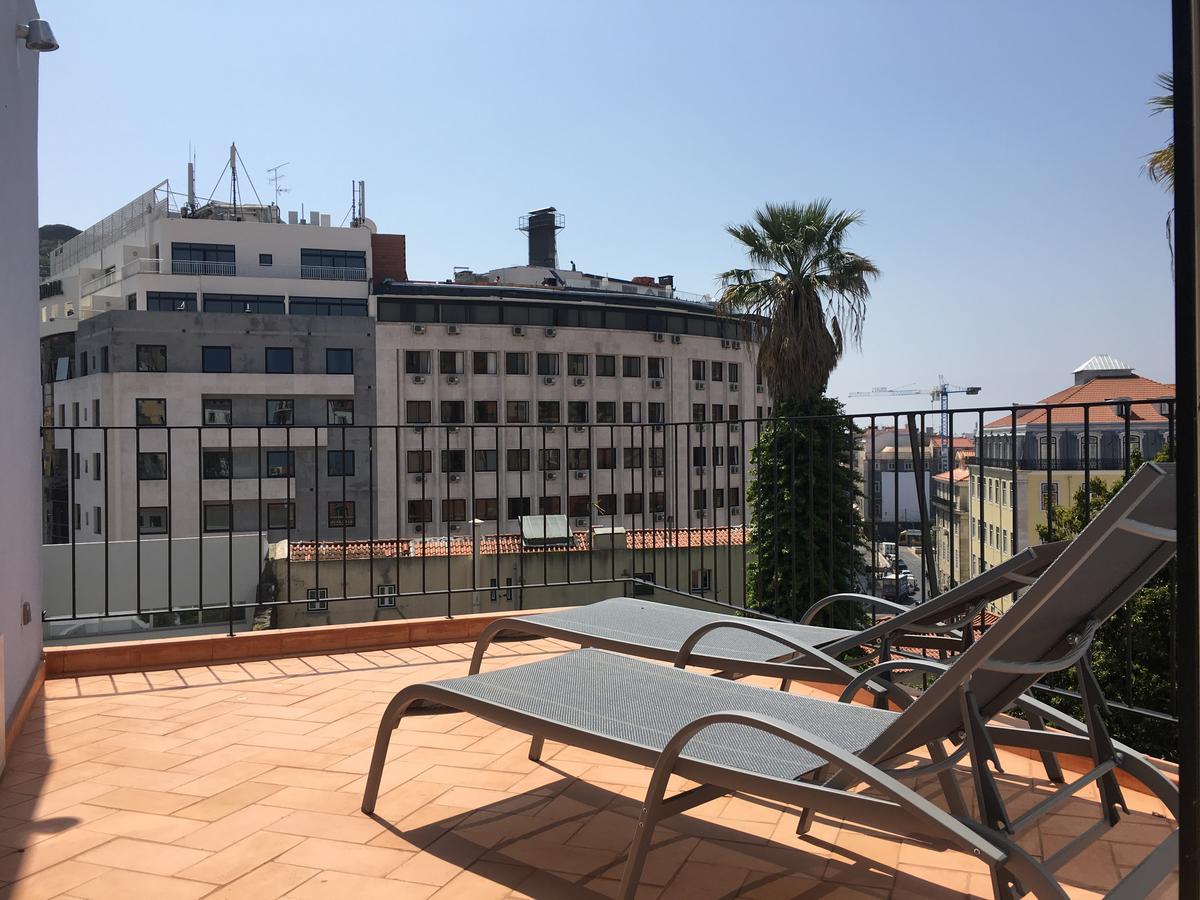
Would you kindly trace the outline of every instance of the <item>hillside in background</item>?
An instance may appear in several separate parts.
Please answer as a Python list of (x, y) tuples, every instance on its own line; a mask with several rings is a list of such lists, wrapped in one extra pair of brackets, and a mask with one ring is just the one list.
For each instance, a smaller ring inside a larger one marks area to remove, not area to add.
[(39, 266), (43, 274), (48, 274), (49, 258), (51, 252), (63, 243), (80, 233), (80, 230), (72, 226), (63, 224), (42, 225), (38, 230), (39, 240)]

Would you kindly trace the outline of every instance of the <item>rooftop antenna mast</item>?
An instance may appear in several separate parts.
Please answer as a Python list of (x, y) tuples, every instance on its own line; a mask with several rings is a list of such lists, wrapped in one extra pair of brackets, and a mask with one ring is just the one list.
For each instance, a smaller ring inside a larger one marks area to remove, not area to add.
[(237, 218), (237, 211), (239, 195), (238, 187), (237, 164), (237, 157), (236, 144), (231, 142), (229, 163), (230, 169), (230, 200), (233, 216), (236, 221)]
[(188, 216), (194, 214), (197, 207), (195, 187), (195, 158), (193, 149), (189, 147), (189, 160), (187, 168), (187, 204), (186, 208)]
[(290, 162), (286, 162), (267, 169), (269, 182), (273, 185), (274, 191), (274, 201), (276, 206), (279, 206), (280, 195), (286, 193), (291, 192), (289, 188), (281, 187), (281, 181), (288, 176), (281, 174), (280, 170), (290, 164)]

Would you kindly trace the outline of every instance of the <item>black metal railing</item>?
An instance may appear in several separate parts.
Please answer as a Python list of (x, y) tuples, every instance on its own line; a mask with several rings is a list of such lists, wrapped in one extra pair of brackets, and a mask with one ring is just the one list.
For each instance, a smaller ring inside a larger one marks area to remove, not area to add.
[[(1054, 511), (1081, 497), (1084, 523), (1093, 514), (1091, 474), (1129, 471), (1134, 427), (1147, 451), (1170, 459), (1174, 442), (1174, 401), (1163, 398), (1125, 406), (1117, 426), (1125, 453), (1119, 458), (1060, 463), (1052, 452), (1026, 468), (1027, 445), (1049, 444), (1064, 422), (1088, 447), (1094, 420), (1114, 432), (1112, 403), (961, 408), (949, 412), (950, 431), (973, 433), (977, 447), (1008, 441), (1007, 455), (960, 457), (957, 478), (934, 470), (933, 428), (941, 413), (924, 410), (782, 419), (761, 418), (698, 422), (448, 422), (130, 426), (53, 426), (44, 428), (48, 583), (44, 600), (46, 626), (55, 634), (119, 618), (147, 630), (166, 624), (241, 628), (311, 624), (314, 616), (455, 615), (480, 610), (571, 604), (628, 592), (730, 612), (795, 619), (824, 593), (855, 590), (916, 603), (934, 596), (1030, 544), (1066, 536)], [(1129, 715), (1173, 720), (1178, 660), (1170, 648), (1168, 701), (1151, 710), (1139, 702), (1132, 617), (1125, 617), (1125, 683), (1113, 706)], [(847, 545), (857, 562), (834, 565)], [(758, 520), (750, 503), (764, 497)]]

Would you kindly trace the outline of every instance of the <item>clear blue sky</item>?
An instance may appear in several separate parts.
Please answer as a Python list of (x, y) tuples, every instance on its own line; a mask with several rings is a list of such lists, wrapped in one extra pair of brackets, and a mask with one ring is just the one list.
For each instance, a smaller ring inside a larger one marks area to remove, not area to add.
[[(482, 269), (524, 261), (524, 237), (513, 229), (521, 212), (552, 203), (567, 215), (559, 255), (587, 270), (622, 276), (674, 273), (681, 289), (712, 291), (716, 272), (742, 262), (724, 228), (765, 202), (829, 197), (866, 215), (850, 245), (880, 265), (862, 350), (843, 362), (830, 386), (838, 395), (879, 385), (926, 387), (943, 374), (952, 382), (984, 386), (983, 403), (1031, 402), (1069, 383), (1069, 370), (1095, 352), (1123, 356), (1145, 375), (1171, 381), (1171, 281), (1164, 227), (1170, 199), (1139, 171), (1142, 157), (1169, 136), (1169, 118), (1149, 116), (1146, 101), (1170, 63), (1168, 0), (960, 2), (603, 3), (86, 3), (39, 0), (63, 47), (42, 59), (41, 220), (87, 226), (166, 176), (182, 191), (189, 144), (197, 149), (200, 190), (207, 196), (235, 139), (259, 194), (267, 198), (267, 167), (289, 161), (285, 206), (328, 210), (337, 222), (349, 207), (351, 178), (367, 180), (368, 213), (382, 229), (408, 234), (410, 278), (443, 279), (456, 264)], [(917, 396), (871, 402), (889, 409), (926, 404)]]

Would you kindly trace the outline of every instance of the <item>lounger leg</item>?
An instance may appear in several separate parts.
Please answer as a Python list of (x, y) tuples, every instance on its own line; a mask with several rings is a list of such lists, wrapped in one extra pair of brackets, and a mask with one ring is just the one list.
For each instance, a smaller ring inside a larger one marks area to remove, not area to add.
[[(810, 830), (815, 817), (815, 810), (810, 807), (800, 807), (796, 832), (797, 836), (802, 836)], [(805, 777), (805, 780), (815, 783), (823, 777), (826, 767), (822, 766)]]
[(505, 621), (498, 621), (485, 628), (481, 633), (474, 648), (468, 674), (477, 674), (480, 669), (484, 654), (492, 641), (501, 633), (507, 629)]
[(540, 762), (544, 746), (544, 737), (539, 735), (533, 735), (531, 742), (528, 757), (531, 761)]
[(791, 679), (787, 678), (781, 679), (780, 691), (786, 692), (790, 691)]
[(363, 797), (362, 812), (369, 814), (374, 812), (391, 735), (403, 717), (406, 710), (413, 700), (408, 696), (405, 690), (395, 696), (386, 708), (381, 718)]
[[(969, 818), (969, 814), (964, 797), (953, 769), (946, 769), (939, 772), (937, 776), (947, 803), (949, 811), (958, 818)], [(947, 758), (942, 741), (935, 741), (927, 745), (931, 761), (938, 762)]]

